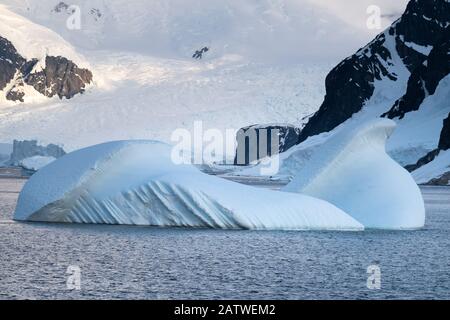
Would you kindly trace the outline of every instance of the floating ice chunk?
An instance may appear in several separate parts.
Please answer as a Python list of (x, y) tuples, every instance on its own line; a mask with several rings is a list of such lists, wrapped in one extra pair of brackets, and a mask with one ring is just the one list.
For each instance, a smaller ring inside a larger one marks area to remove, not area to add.
[(171, 159), (171, 147), (162, 143), (151, 141), (123, 141), (103, 144), (73, 152), (48, 165), (38, 172), (28, 181), (20, 195), (14, 219), (32, 221), (117, 224), (165, 226), (225, 228), (234, 229), (327, 230), (362, 230), (363, 226), (354, 219), (328, 202), (308, 196), (296, 194), (251, 187), (204, 174), (191, 165), (174, 165)]
[(342, 129), (321, 146), (313, 155), (309, 162), (299, 171), (291, 182), (281, 190), (292, 192), (302, 193), (328, 201), (346, 212), (361, 223), (367, 228), (394, 229), (412, 229), (424, 227), (425, 212), (423, 199), (419, 188), (409, 173), (387, 155), (384, 144), (395, 128), (395, 122), (388, 119), (377, 119), (362, 124), (354, 125)]
[(19, 164), (22, 167), (29, 170), (36, 171), (40, 170), (42, 168), (52, 162), (56, 160), (57, 159), (53, 157), (39, 156), (32, 156), (34, 157), (27, 158), (20, 161)]

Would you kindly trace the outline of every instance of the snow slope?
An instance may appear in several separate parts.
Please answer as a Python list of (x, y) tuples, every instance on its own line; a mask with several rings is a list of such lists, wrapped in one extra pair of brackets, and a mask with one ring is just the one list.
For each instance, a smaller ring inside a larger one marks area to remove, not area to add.
[[(324, 41), (338, 59), (356, 49), (363, 40), (366, 32), (352, 27), (327, 9), (307, 0), (211, 0), (207, 1), (195, 0), (93, 0), (89, 1), (77, 0), (66, 1), (56, 0), (3, 0), (10, 8), (34, 21), (51, 29), (79, 48), (96, 50), (100, 48), (110, 51), (126, 51), (167, 58), (190, 58), (194, 50), (206, 45), (212, 48), (210, 56), (214, 58), (229, 54), (236, 54), (262, 60), (307, 60), (329, 57), (330, 53), (323, 50)], [(67, 8), (70, 4), (79, 7), (81, 22), (80, 29), (70, 30), (66, 25), (67, 20), (72, 14), (74, 7)], [(343, 41), (349, 44), (348, 48), (341, 45)], [(363, 10), (360, 16), (367, 16)]]
[(302, 169), (298, 171), (291, 182), (282, 191), (302, 193), (329, 201), (349, 214), (367, 228), (388, 229), (412, 229), (424, 227), (425, 211), (424, 204), (420, 190), (409, 173), (385, 153), (385, 144), (395, 127), (395, 122), (387, 119), (377, 119), (361, 124), (349, 126), (335, 134), (316, 151)]
[(195, 227), (238, 229), (341, 230), (362, 230), (363, 226), (345, 213), (327, 202), (304, 195), (286, 193), (247, 186), (204, 174), (191, 165), (174, 165), (171, 159), (171, 146), (162, 143), (151, 141), (123, 141), (103, 144), (77, 151), (62, 157), (39, 171), (28, 181), (20, 195), (15, 214), (15, 220), (63, 222)]
[(75, 48), (55, 32), (43, 26), (34, 23), (23, 16), (15, 13), (6, 6), (3, 0), (0, 6), (0, 35), (13, 43), (19, 53), (28, 60), (35, 58), (40, 59), (45, 58), (46, 54), (56, 56), (61, 55), (66, 57), (83, 67), (88, 67), (89, 65), (83, 56), (79, 54)]
[(387, 145), (388, 149), (393, 156), (402, 161), (398, 161), (403, 165), (414, 164), (420, 158), (430, 151), (437, 148), (441, 131), (443, 127), (443, 120), (447, 117), (450, 112), (450, 74), (440, 81), (435, 93), (426, 97), (419, 110), (407, 113), (401, 121), (398, 121), (397, 129), (389, 140)]
[(424, 184), (428, 183), (432, 180), (440, 177), (445, 174), (450, 172), (450, 150), (445, 151), (441, 151), (437, 157), (431, 162), (421, 167), (413, 172), (412, 174), (415, 179), (418, 183)]
[[(178, 128), (192, 129), (194, 120), (203, 120), (205, 128), (234, 129), (258, 123), (274, 123), (283, 122), (301, 124), (302, 118), (316, 111), (324, 95), (324, 81), (326, 74), (334, 63), (350, 53), (372, 36), (366, 29), (351, 26), (327, 7), (308, 0), (254, 0), (248, 1), (152, 0), (98, 0), (88, 1), (74, 0), (66, 3), (80, 6), (81, 27), (78, 31), (68, 29), (65, 22), (71, 17), (73, 8), (57, 7), (61, 0), (3, 0), (3, 13), (21, 22), (12, 28), (6, 23), (0, 26), (0, 33), (10, 39), (22, 54), (26, 55), (27, 45), (33, 48), (32, 56), (43, 55), (48, 47), (51, 54), (61, 53), (83, 67), (87, 64), (94, 75), (94, 85), (84, 95), (70, 100), (46, 100), (39, 97), (24, 104), (16, 104), (0, 101), (0, 141), (9, 143), (13, 139), (36, 139), (49, 143), (63, 144), (70, 150), (117, 139), (156, 139), (169, 142), (171, 133)], [(206, 45), (211, 48), (202, 61), (192, 61), (191, 56), (196, 49)], [(20, 29), (23, 35), (19, 37), (12, 33), (12, 29)]]
[[(303, 118), (316, 110), (324, 94), (323, 80), (333, 62), (312, 62), (322, 48), (322, 43), (330, 43), (326, 35), (308, 40), (302, 38), (311, 35), (309, 21), (295, 15), (307, 15), (325, 18), (324, 10), (315, 10), (312, 3), (292, 11), (270, 2), (250, 2), (244, 6), (240, 1), (211, 2), (208, 6), (196, 1), (191, 15), (183, 14), (191, 4), (178, 2), (114, 1), (77, 2), (84, 12), (95, 5), (102, 9), (102, 22), (83, 14), (83, 26), (81, 30), (68, 30), (65, 25), (68, 13), (51, 11), (59, 1), (7, 1), (1, 9), (5, 17), (13, 17), (16, 24), (0, 23), (0, 32), (13, 42), (21, 54), (32, 56), (44, 55), (48, 47), (51, 54), (63, 54), (83, 66), (88, 65), (94, 76), (94, 83), (84, 95), (68, 100), (48, 99), (39, 95), (20, 104), (0, 100), (0, 142), (10, 142), (14, 139), (27, 140), (37, 139), (42, 142), (64, 144), (68, 151), (107, 141), (126, 139), (156, 139), (169, 142), (172, 132), (180, 127), (192, 130), (194, 121), (202, 120), (206, 131), (209, 127), (223, 131), (228, 128), (235, 129), (256, 123), (289, 122), (301, 123)], [(214, 32), (214, 39), (227, 44), (221, 47), (210, 43), (211, 49), (203, 61), (195, 61), (189, 57), (200, 43), (193, 44), (197, 33), (194, 28), (198, 23), (201, 30)], [(282, 52), (289, 52), (287, 45), (298, 47), (295, 60), (267, 51), (275, 45), (265, 41), (269, 29), (273, 29), (279, 41), (283, 41)], [(167, 23), (171, 36), (150, 25)], [(263, 50), (246, 40), (259, 38), (267, 47)], [(166, 42), (154, 39), (147, 32), (167, 36)], [(283, 16), (284, 11), (287, 18), (275, 19), (269, 23), (263, 19), (268, 16)], [(281, 33), (297, 38), (295, 43), (279, 37)], [(146, 48), (137, 48), (123, 39), (146, 45)], [(314, 46), (298, 46), (302, 40), (314, 42)], [(213, 12), (228, 17), (215, 20)], [(181, 13), (189, 20), (184, 23), (178, 19)], [(331, 24), (312, 19), (317, 23), (324, 23), (330, 32)], [(216, 29), (207, 28), (208, 24), (218, 24)], [(226, 27), (239, 29), (225, 33)], [(167, 41), (180, 48), (165, 46)], [(304, 23), (300, 32), (296, 23)], [(258, 38), (251, 30), (260, 30)], [(244, 26), (238, 21), (245, 21), (249, 26)], [(16, 35), (14, 29), (21, 30)], [(166, 22), (164, 16), (170, 16)]]
[[(94, 61), (94, 79), (96, 87), (90, 89), (83, 95), (70, 100), (55, 100), (32, 104), (9, 105), (0, 107), (0, 141), (25, 140), (37, 139), (46, 143), (63, 144), (68, 151), (95, 144), (113, 140), (130, 139), (156, 139), (169, 142), (172, 132), (179, 128), (186, 128), (192, 132), (194, 121), (203, 121), (204, 129), (213, 128), (223, 131), (228, 128), (237, 130), (241, 127), (255, 123), (302, 121), (302, 117), (314, 112), (324, 93), (323, 79), (329, 66), (317, 65), (298, 65), (289, 67), (260, 65), (235, 60), (231, 57), (200, 64), (188, 61), (166, 60), (132, 54), (121, 54), (113, 55), (103, 51)], [(99, 79), (98, 74), (108, 75), (107, 79)]]
[[(59, 35), (46, 27), (33, 23), (24, 17), (9, 10), (4, 4), (0, 4), (0, 36), (12, 42), (19, 54), (27, 60), (35, 59), (39, 60), (32, 71), (38, 72), (45, 68), (45, 59), (47, 55), (66, 57), (74, 62), (79, 66), (85, 68), (91, 68), (86, 59), (71, 45)], [(31, 105), (56, 101), (56, 99), (49, 99), (35, 90), (34, 88), (26, 83), (24, 83), (21, 89), (25, 94), (24, 101), (27, 105)], [(13, 107), (17, 106), (16, 102), (7, 100), (4, 94), (0, 94), (0, 109), (10, 106)], [(14, 80), (1, 91), (7, 92), (14, 86), (15, 82)], [(0, 136), (1, 141), (11, 142), (13, 140)]]

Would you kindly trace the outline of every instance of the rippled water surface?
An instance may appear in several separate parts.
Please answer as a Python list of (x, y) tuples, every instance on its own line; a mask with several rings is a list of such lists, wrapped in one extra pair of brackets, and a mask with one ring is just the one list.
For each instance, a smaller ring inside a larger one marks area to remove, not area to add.
[[(450, 299), (450, 188), (427, 187), (422, 189), (427, 207), (427, 224), (425, 230), (393, 232), (380, 231), (346, 232), (270, 232), (170, 229), (143, 227), (15, 223), (10, 220), (23, 180), (0, 179), (0, 298), (7, 299), (25, 298), (30, 299), (98, 298), (191, 299), (353, 299), (410, 299), (414, 298), (435, 299), (439, 298)], [(367, 289), (367, 266), (375, 264), (381, 268), (381, 290)], [(81, 270), (81, 291), (67, 290), (67, 266), (78, 266)]]

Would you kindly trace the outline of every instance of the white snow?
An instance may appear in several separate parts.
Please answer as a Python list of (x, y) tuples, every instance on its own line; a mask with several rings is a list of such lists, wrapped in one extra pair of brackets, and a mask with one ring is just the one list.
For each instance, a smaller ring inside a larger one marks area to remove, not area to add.
[(23, 16), (15, 13), (6, 6), (3, 0), (0, 6), (0, 35), (12, 42), (15, 47), (20, 54), (27, 59), (35, 58), (40, 59), (45, 58), (46, 55), (52, 55), (56, 56), (60, 55), (64, 56), (78, 64), (79, 66), (86, 67), (89, 65), (83, 56), (79, 54), (73, 46), (67, 42), (59, 35), (55, 32), (45, 27), (32, 22)]
[[(208, 55), (215, 58), (230, 54), (236, 54), (263, 60), (313, 60), (333, 55), (337, 59), (354, 51), (366, 38), (367, 29), (356, 29), (335, 13), (308, 0), (212, 0), (207, 1), (197, 0), (93, 0), (89, 1), (79, 0), (62, 1), (69, 5), (76, 5), (79, 9), (81, 21), (79, 30), (66, 28), (68, 18), (72, 15), (73, 7), (56, 13), (55, 6), (62, 0), (2, 0), (10, 9), (58, 33), (66, 40), (78, 48), (91, 50), (126, 51), (148, 55), (169, 58), (190, 58), (194, 51), (206, 45), (213, 49)], [(322, 49), (325, 41), (332, 50), (327, 51)], [(362, 17), (366, 16), (365, 12), (361, 12)], [(348, 45), (342, 46), (344, 40)]]
[(325, 201), (302, 195), (251, 187), (204, 174), (191, 165), (174, 165), (170, 159), (171, 147), (163, 143), (151, 141), (124, 141), (103, 144), (70, 153), (40, 170), (28, 181), (20, 195), (15, 214), (15, 220), (119, 224), (240, 229), (325, 230), (362, 230), (363, 226), (344, 212)]
[(425, 184), (436, 178), (440, 178), (444, 174), (450, 172), (450, 149), (445, 151), (441, 151), (437, 157), (431, 162), (421, 167), (413, 172), (412, 174), (416, 181), (420, 184)]
[(41, 169), (52, 162), (56, 160), (57, 159), (53, 157), (39, 156), (34, 156), (20, 161), (19, 166), (29, 170), (37, 171)]
[[(316, 111), (324, 96), (324, 79), (331, 65), (315, 64), (288, 66), (273, 66), (243, 61), (229, 57), (207, 62), (196, 62), (155, 58), (134, 54), (122, 54), (112, 55), (106, 51), (90, 57), (95, 60), (94, 76), (96, 87), (70, 100), (53, 100), (42, 103), (5, 105), (0, 107), (0, 136), (2, 141), (7, 142), (15, 139), (26, 140), (38, 139), (50, 143), (64, 144), (68, 151), (112, 140), (143, 139), (155, 139), (169, 142), (174, 129), (184, 128), (192, 132), (194, 121), (202, 120), (204, 129), (215, 128), (224, 132), (228, 128), (237, 130), (242, 127), (258, 123), (287, 122), (300, 122), (301, 118)], [(105, 80), (97, 75), (107, 75)]]
[[(333, 12), (308, 0), (209, 1), (189, 0), (122, 0), (66, 1), (70, 5), (79, 5), (81, 10), (81, 30), (70, 30), (65, 26), (70, 12), (57, 12), (53, 10), (60, 0), (4, 0), (2, 9), (6, 22), (0, 25), (0, 34), (10, 39), (20, 52), (28, 57), (43, 57), (48, 47), (50, 54), (62, 54), (93, 71), (94, 82), (84, 95), (69, 100), (49, 99), (27, 93), (24, 105), (0, 100), (0, 138), (2, 142), (37, 139), (51, 143), (65, 144), (68, 151), (112, 140), (133, 139), (154, 139), (170, 142), (170, 134), (177, 128), (192, 130), (193, 121), (203, 120), (205, 129), (236, 129), (257, 123), (285, 122), (300, 125), (303, 117), (315, 112), (323, 100), (325, 77), (333, 65), (373, 36), (364, 30), (351, 27)], [(193, 61), (191, 55), (196, 49), (206, 45), (211, 48), (202, 61)], [(91, 14), (92, 9), (98, 10), (102, 15)]]
[(424, 204), (420, 190), (409, 173), (386, 154), (385, 147), (386, 140), (392, 133), (395, 127), (395, 122), (387, 119), (377, 119), (348, 127), (336, 133), (320, 147), (302, 169), (296, 173), (294, 178), (282, 191), (302, 193), (329, 201), (346, 212), (361, 223), (367, 228), (388, 229), (416, 229), (424, 226), (425, 216)]
[(437, 148), (440, 136), (443, 126), (443, 120), (447, 117), (450, 112), (450, 74), (440, 81), (438, 86), (434, 94), (426, 97), (419, 110), (414, 112), (407, 113), (403, 119), (398, 122), (397, 129), (388, 141), (387, 147), (390, 154), (403, 165), (414, 164), (419, 159), (424, 156), (429, 152)]

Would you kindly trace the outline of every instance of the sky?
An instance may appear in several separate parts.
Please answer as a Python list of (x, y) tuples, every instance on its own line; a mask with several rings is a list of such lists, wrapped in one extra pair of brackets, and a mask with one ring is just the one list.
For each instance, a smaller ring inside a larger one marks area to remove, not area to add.
[(377, 33), (377, 31), (368, 29), (366, 22), (368, 17), (367, 10), (369, 6), (376, 5), (381, 9), (382, 25), (383, 29), (387, 27), (403, 13), (409, 0), (394, 0), (396, 1), (388, 0), (307, 0), (313, 3), (322, 6), (347, 23), (357, 28), (365, 30), (370, 34)]
[[(165, 57), (172, 57), (190, 59), (193, 50), (206, 46), (213, 48), (208, 55), (218, 57), (228, 54), (238, 54), (254, 60), (273, 60), (279, 63), (318, 61), (336, 63), (366, 44), (398, 18), (405, 10), (408, 0), (210, 0), (71, 0), (71, 3), (80, 7), (82, 23), (80, 30), (70, 30), (66, 27), (67, 13), (55, 13), (54, 6), (59, 0), (0, 0), (13, 10), (33, 21), (46, 26), (53, 30), (76, 47), (92, 49), (123, 50)], [(381, 24), (375, 28), (367, 28), (367, 22), (374, 12), (367, 11), (375, 5), (379, 10)], [(90, 15), (93, 7), (103, 14), (101, 18)]]

